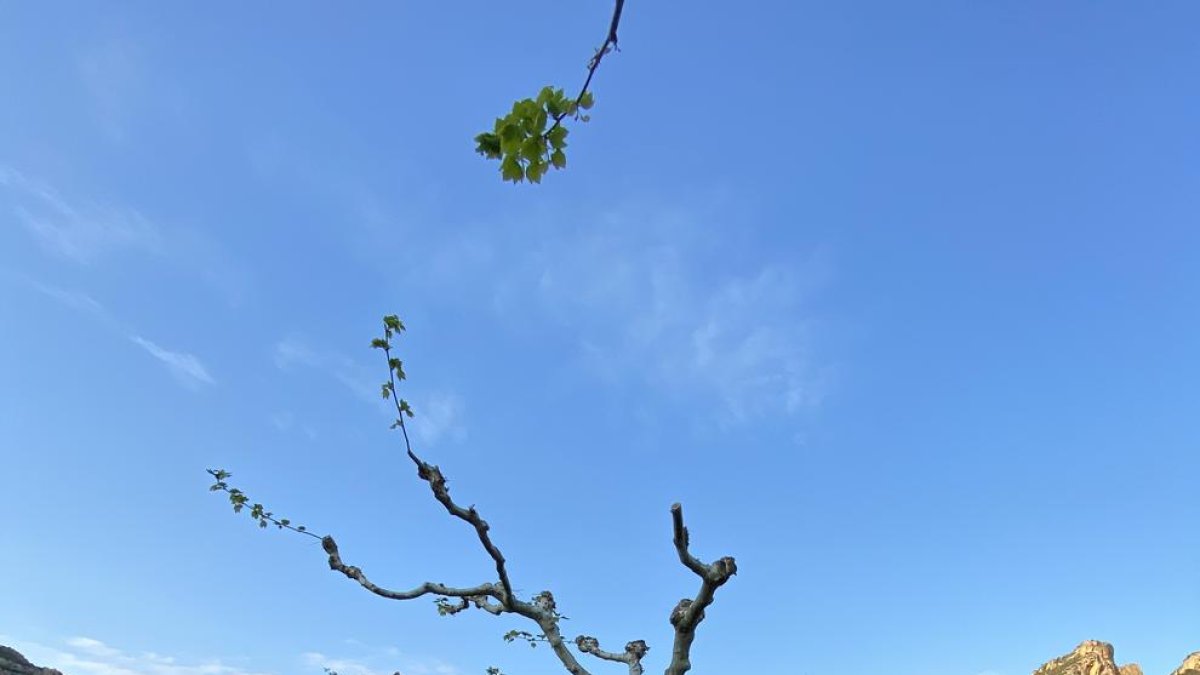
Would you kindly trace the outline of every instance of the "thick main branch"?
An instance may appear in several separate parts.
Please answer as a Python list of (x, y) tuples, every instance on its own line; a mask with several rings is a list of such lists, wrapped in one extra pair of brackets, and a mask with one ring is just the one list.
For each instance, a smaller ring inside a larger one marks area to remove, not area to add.
[(683, 522), (682, 506), (678, 503), (671, 506), (673, 524), (674, 544), (681, 563), (701, 578), (701, 586), (694, 599), (682, 599), (671, 612), (670, 621), (676, 630), (671, 659), (665, 675), (683, 675), (691, 669), (690, 652), (697, 627), (704, 617), (704, 610), (713, 602), (715, 591), (732, 577), (737, 570), (734, 558), (726, 556), (710, 564), (704, 563), (691, 554), (689, 547), (689, 533)]
[(322, 540), (322, 547), (328, 555), (329, 567), (356, 581), (370, 592), (385, 598), (396, 600), (409, 600), (418, 598), (429, 594), (467, 599), (488, 597), (499, 598), (500, 594), (499, 589), (490, 582), (467, 588), (457, 588), (434, 582), (424, 582), (412, 590), (404, 591), (391, 590), (381, 587), (369, 580), (360, 568), (344, 564), (336, 543), (332, 536), (324, 536)]
[(417, 467), (419, 477), (429, 483), (436, 500), (444, 506), (448, 513), (468, 523), (473, 527), (482, 546), (492, 559), (504, 593), (499, 599), (509, 609), (515, 599), (506, 566), (506, 560), (501, 552), (491, 539), (489, 534), (490, 526), (479, 514), (474, 507), (464, 508), (454, 502), (450, 496), (445, 478), (438, 467), (422, 460), (408, 447), (407, 453)]

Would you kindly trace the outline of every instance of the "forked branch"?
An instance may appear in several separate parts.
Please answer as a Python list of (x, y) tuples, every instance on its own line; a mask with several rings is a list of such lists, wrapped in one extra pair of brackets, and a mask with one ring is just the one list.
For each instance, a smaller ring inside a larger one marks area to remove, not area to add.
[[(416, 467), (418, 477), (428, 483), (434, 497), (449, 514), (470, 524), (483, 548), (494, 562), (498, 583), (489, 582), (467, 587), (448, 586), (438, 582), (424, 582), (409, 590), (396, 590), (383, 587), (370, 580), (359, 567), (346, 564), (333, 537), (316, 535), (284, 518), (277, 518), (258, 503), (251, 504), (243, 492), (228, 485), (229, 473), (223, 470), (209, 470), (215, 481), (210, 489), (227, 493), (235, 511), (246, 509), (262, 528), (271, 525), (320, 539), (331, 569), (354, 581), (371, 593), (392, 600), (411, 600), (427, 596), (435, 596), (439, 614), (452, 615), (473, 607), (494, 615), (515, 614), (533, 621), (541, 631), (540, 635), (518, 630), (509, 632), (505, 639), (524, 638), (532, 643), (545, 642), (571, 675), (592, 675), (579, 662), (561, 633), (559, 623), (564, 617), (558, 612), (554, 596), (549, 590), (538, 593), (528, 601), (520, 600), (513, 591), (505, 558), (491, 537), (489, 525), (473, 506), (463, 507), (451, 498), (445, 477), (440, 468), (421, 459), (413, 450), (405, 419), (414, 416), (408, 402), (396, 396), (397, 383), (406, 378), (401, 360), (392, 356), (392, 340), (405, 330), (397, 316), (386, 316), (384, 320), (384, 337), (372, 341), (373, 347), (383, 350), (389, 367), (389, 378), (382, 386), (382, 397), (393, 400), (398, 417), (392, 427), (401, 429), (406, 454)], [(702, 579), (696, 597), (680, 600), (669, 619), (675, 630), (674, 646), (666, 675), (684, 675), (691, 667), (689, 655), (696, 628), (704, 617), (704, 611), (713, 601), (715, 591), (737, 572), (733, 557), (724, 557), (710, 564), (703, 562), (690, 553), (688, 530), (684, 525), (681, 505), (677, 503), (671, 507), (674, 546), (682, 564)], [(622, 653), (603, 650), (593, 636), (579, 635), (573, 642), (578, 651), (605, 661), (626, 664), (629, 675), (643, 675), (642, 659), (650, 649), (644, 640), (628, 641)]]
[(601, 659), (616, 662), (627, 663), (630, 675), (642, 675), (644, 671), (640, 661), (650, 649), (643, 640), (632, 641), (626, 644), (624, 652), (620, 654), (606, 651), (600, 648), (598, 640), (593, 637), (580, 635), (576, 638), (575, 642), (580, 651), (591, 654)]
[(671, 660), (665, 675), (682, 675), (691, 669), (690, 652), (697, 627), (704, 617), (704, 611), (713, 601), (716, 589), (726, 583), (737, 571), (734, 558), (726, 556), (710, 564), (704, 563), (691, 554), (689, 547), (689, 533), (683, 522), (682, 506), (676, 502), (671, 508), (674, 535), (673, 540), (679, 558), (682, 564), (701, 578), (701, 586), (694, 599), (682, 598), (671, 613), (670, 621), (676, 630)]

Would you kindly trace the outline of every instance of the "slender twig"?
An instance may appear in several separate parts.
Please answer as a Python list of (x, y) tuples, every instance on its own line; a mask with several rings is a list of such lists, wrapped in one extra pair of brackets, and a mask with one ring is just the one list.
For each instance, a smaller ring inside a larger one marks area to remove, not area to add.
[[(277, 528), (290, 530), (299, 534), (306, 535), (321, 540), (322, 536), (309, 531), (304, 526), (295, 526), (282, 520), (274, 518), (272, 514), (264, 513), (257, 517), (276, 526)], [(231, 490), (223, 481), (219, 481), (211, 488), (216, 491), (221, 491), (231, 494), (245, 494), (240, 491), (235, 489)], [(210, 475), (216, 476), (215, 470), (209, 470)]]
[[(625, 0), (615, 0), (614, 9), (607, 34), (602, 44), (598, 47), (589, 61), (587, 74), (584, 83), (575, 99), (575, 108), (578, 109), (588, 91), (594, 76), (604, 56), (613, 50), (618, 48), (618, 30)], [(565, 111), (553, 117), (554, 122), (543, 136), (548, 138), (550, 132), (559, 127), (568, 113)]]

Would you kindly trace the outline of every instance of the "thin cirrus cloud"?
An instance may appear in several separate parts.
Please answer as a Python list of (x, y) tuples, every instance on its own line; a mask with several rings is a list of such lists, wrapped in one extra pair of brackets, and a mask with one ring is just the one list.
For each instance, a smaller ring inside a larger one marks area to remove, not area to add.
[(109, 329), (126, 335), (128, 339), (166, 367), (173, 377), (184, 386), (192, 389), (216, 384), (215, 379), (207, 368), (198, 357), (190, 353), (168, 349), (140, 335), (117, 319), (104, 305), (86, 293), (51, 286), (23, 277), (16, 277), (34, 290), (72, 310), (93, 318)]
[(91, 205), (84, 206), (72, 203), (51, 186), (31, 178), (11, 167), (0, 166), (0, 188), (4, 188), (5, 200), (16, 219), (44, 250), (51, 254), (79, 263), (91, 263), (108, 254), (122, 250), (136, 250), (152, 254), (162, 254), (165, 242), (159, 230), (137, 211), (119, 210)]
[(371, 648), (359, 643), (354, 651), (359, 653), (356, 657), (332, 656), (317, 652), (307, 652), (301, 655), (301, 661), (305, 666), (314, 670), (327, 669), (343, 675), (458, 675), (462, 672), (456, 667), (438, 659), (416, 658), (404, 654), (394, 648)]
[[(333, 378), (359, 399), (380, 408), (385, 416), (395, 417), (395, 409), (380, 397), (380, 386), (383, 377), (377, 369), (369, 368), (340, 352), (314, 348), (297, 336), (290, 336), (274, 344), (272, 359), (276, 367), (284, 372), (299, 369), (312, 370)], [(408, 425), (416, 440), (427, 447), (447, 440), (458, 444), (467, 438), (467, 431), (463, 421), (464, 404), (461, 397), (453, 393), (441, 391), (417, 391), (403, 397), (409, 400), (417, 414)], [(276, 418), (271, 420), (282, 432), (287, 425), (278, 424), (284, 418)]]
[(201, 362), (192, 354), (168, 350), (138, 335), (133, 335), (129, 338), (153, 357), (163, 363), (176, 378), (186, 386), (213, 385), (215, 381)]
[(527, 330), (531, 326), (549, 326), (556, 338), (572, 341), (579, 364), (597, 379), (647, 384), (649, 391), (706, 411), (724, 428), (771, 418), (792, 419), (817, 409), (836, 383), (836, 366), (820, 349), (823, 322), (808, 302), (831, 282), (835, 271), (830, 251), (820, 247), (766, 250), (738, 244), (744, 216), (725, 189), (684, 196), (674, 202), (630, 199), (611, 207), (561, 204), (496, 222), (437, 227), (359, 181), (325, 174), (321, 167), (294, 157), (270, 161), (270, 170), (343, 202), (356, 223), (361, 255), (389, 277), (400, 276), (406, 289), (421, 288)]
[(302, 434), (310, 440), (314, 440), (318, 437), (315, 429), (310, 425), (297, 420), (295, 414), (290, 411), (278, 411), (268, 416), (269, 423), (278, 431), (282, 433), (287, 433), (292, 431), (296, 431)]
[(72, 675), (270, 675), (265, 673), (228, 664), (217, 658), (191, 662), (151, 652), (129, 652), (112, 646), (91, 637), (72, 637), (55, 646), (20, 641), (3, 636), (4, 643), (13, 646), (32, 662), (40, 666), (53, 668)]
[(272, 360), (278, 369), (288, 371), (298, 367), (316, 370), (331, 376), (356, 396), (366, 401), (375, 402), (378, 398), (379, 385), (369, 369), (340, 352), (315, 349), (298, 337), (290, 336), (276, 343), (272, 353)]
[(573, 331), (585, 363), (596, 373), (606, 377), (639, 378), (659, 393), (711, 410), (721, 425), (736, 425), (771, 416), (787, 417), (815, 407), (828, 389), (828, 369), (814, 352), (816, 321), (804, 303), (831, 275), (827, 257), (818, 251), (786, 264), (766, 263), (735, 271), (720, 266), (720, 252), (712, 241), (682, 225), (647, 226), (643, 220), (618, 214), (606, 222), (545, 240), (539, 251), (527, 255), (527, 277), (511, 283), (530, 289), (539, 300), (541, 316)]
[(33, 178), (11, 166), (0, 165), (0, 213), (6, 211), (43, 252), (54, 258), (87, 267), (95, 266), (108, 259), (123, 254), (130, 254), (161, 263), (171, 263), (171, 270), (182, 270), (214, 289), (233, 304), (240, 303), (251, 290), (249, 275), (245, 268), (232, 259), (217, 242), (199, 230), (180, 227), (166, 228), (152, 221), (136, 210), (69, 198), (49, 184)]
[(832, 386), (834, 368), (818, 351), (821, 323), (807, 302), (830, 282), (834, 270), (828, 251), (817, 249), (782, 257), (745, 256), (734, 266), (717, 216), (697, 207), (674, 211), (640, 205), (575, 218), (567, 214), (512, 223), (510, 228), (481, 227), (442, 234), (435, 228), (413, 228), (405, 233), (406, 251), (421, 251), (405, 261), (406, 284), (419, 284), (495, 312), (503, 320), (519, 326), (548, 325), (574, 343), (579, 363), (595, 377), (609, 381), (640, 382), (659, 394), (710, 411), (720, 426), (735, 426), (770, 417), (790, 418), (817, 408)]
[(332, 657), (318, 652), (305, 652), (301, 657), (303, 662), (308, 666), (314, 669), (324, 668), (342, 675), (391, 675), (395, 673), (405, 674), (399, 671), (373, 667), (358, 659)]
[(28, 279), (28, 284), (37, 291), (69, 308), (98, 319), (108, 324), (114, 324), (114, 319), (103, 305), (88, 294), (77, 291), (72, 291), (42, 284)]

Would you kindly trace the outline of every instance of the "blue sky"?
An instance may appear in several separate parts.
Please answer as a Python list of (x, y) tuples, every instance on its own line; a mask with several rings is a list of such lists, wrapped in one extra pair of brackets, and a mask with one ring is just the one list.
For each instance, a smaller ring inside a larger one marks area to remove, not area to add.
[(1200, 359), (1200, 136), (1195, 2), (628, 3), (620, 51), (601, 66), (592, 123), (571, 132), (570, 167), (535, 187), (501, 184), (495, 165), (473, 155), (471, 138), (512, 102), (549, 82), (573, 89), (611, 11), (609, 3), (297, 3), (5, 3), (0, 20), (0, 439), (6, 480), (0, 495), (0, 641), (73, 675), (291, 674), (336, 667), (344, 675), (556, 672), (553, 656), (499, 639), (522, 623), (479, 613), (440, 619), (429, 602), (387, 603), (329, 572), (314, 540), (256, 528), (206, 491), (205, 467), (220, 466), (276, 512), (337, 537), (344, 557), (387, 585), (485, 582), (491, 567), (467, 527), (446, 517), (404, 461), (377, 395), (381, 356), (366, 347), (384, 313), (400, 313), (418, 450), (449, 475), (455, 495), (489, 518), (519, 590), (556, 592), (569, 634), (590, 633), (611, 649), (638, 637), (650, 643), (647, 672), (661, 672), (670, 648), (669, 608), (696, 589), (695, 579), (671, 556), (669, 504), (683, 501), (698, 556), (736, 555), (740, 569), (700, 626), (695, 673), (1017, 675), (1091, 637), (1115, 642), (1118, 658), (1164, 674), (1200, 645), (1200, 501)]

